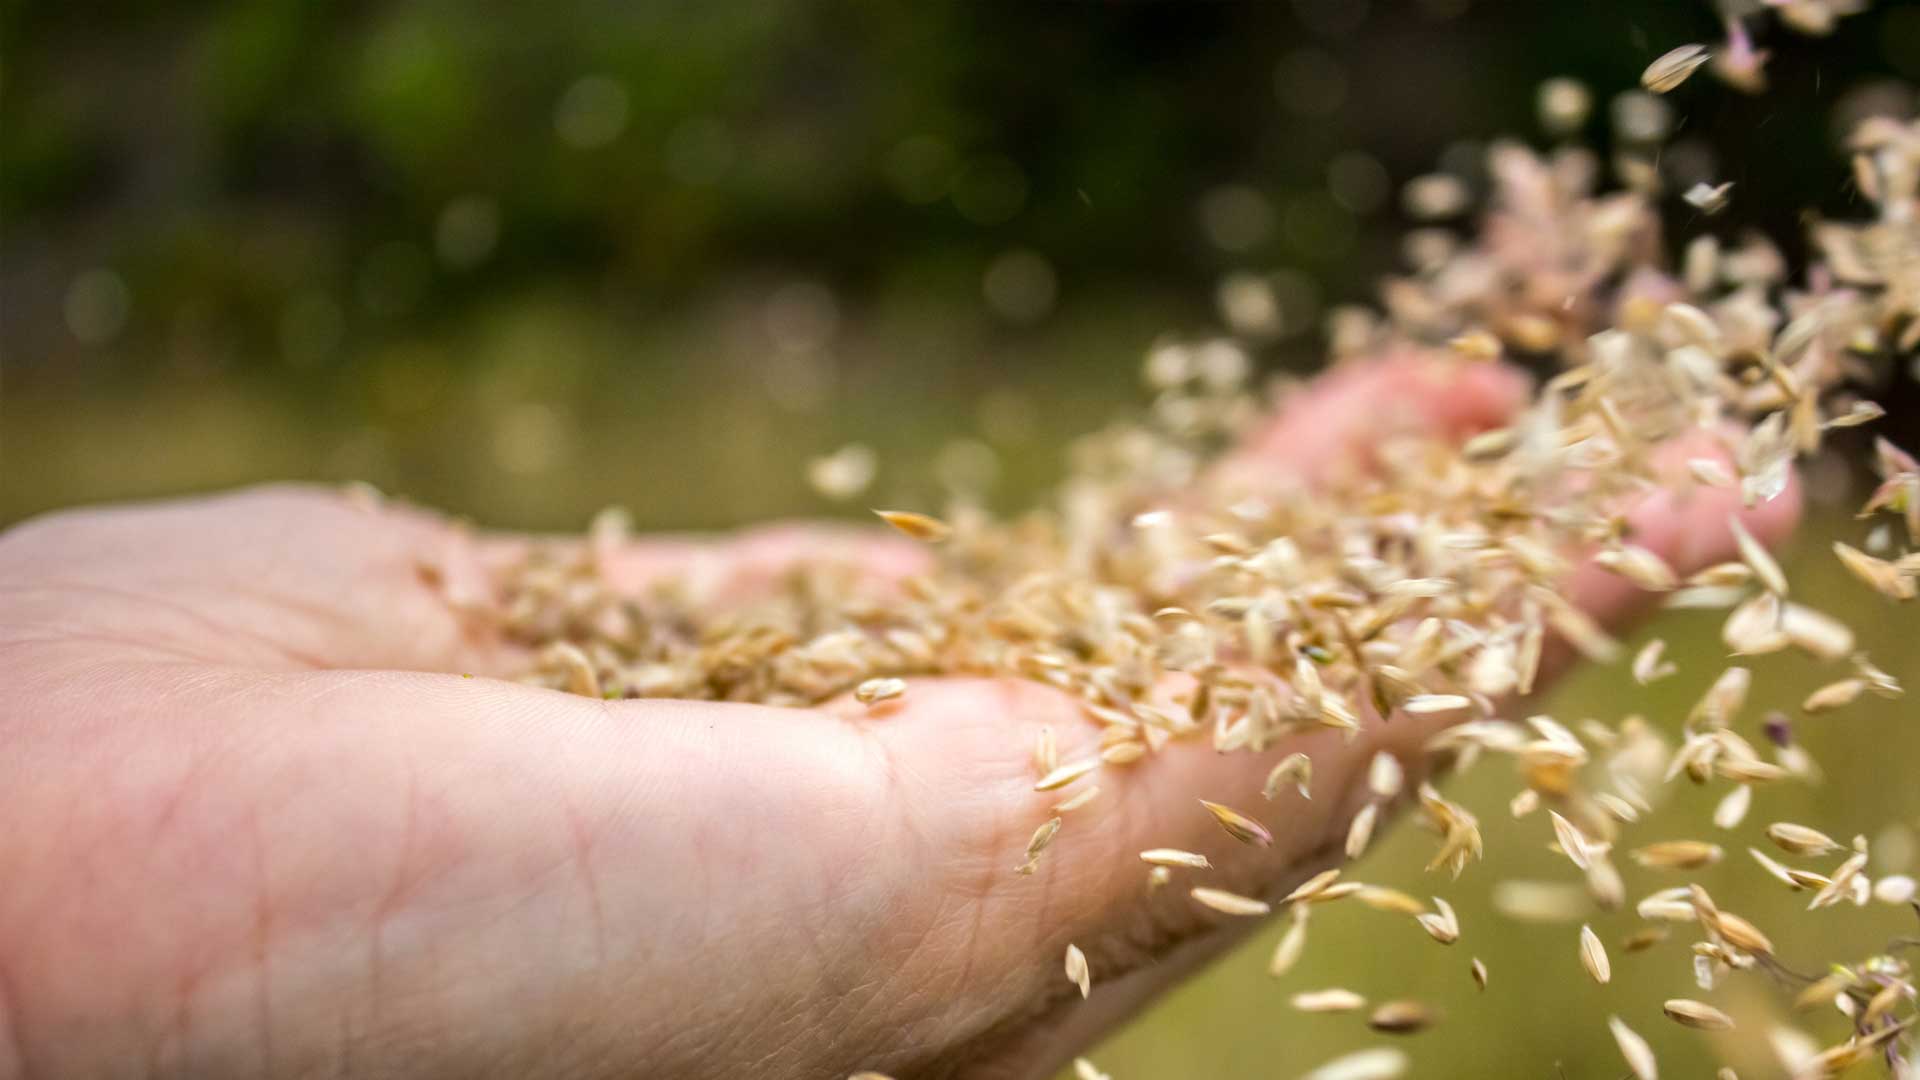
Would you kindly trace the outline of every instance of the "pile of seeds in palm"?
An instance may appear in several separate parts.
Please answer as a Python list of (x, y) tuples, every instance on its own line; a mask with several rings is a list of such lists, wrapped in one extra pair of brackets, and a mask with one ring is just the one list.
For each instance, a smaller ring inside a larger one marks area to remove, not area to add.
[[(595, 542), (538, 551), (502, 578), (499, 620), (540, 658), (528, 681), (605, 697), (670, 697), (810, 706), (848, 695), (874, 706), (912, 693), (920, 676), (981, 675), (1037, 681), (1074, 697), (1100, 733), (1097, 754), (1064, 761), (1048, 736), (1034, 749), (1036, 789), (1063, 793), (1013, 873), (1032, 873), (1109, 770), (1146, 769), (1184, 744), (1259, 753), (1315, 728), (1355, 733), (1396, 714), (1450, 721), (1428, 747), (1462, 768), (1491, 755), (1514, 759), (1522, 784), (1509, 809), (1565, 859), (1568, 878), (1602, 909), (1633, 909), (1648, 928), (1625, 945), (1691, 934), (1686, 960), (1703, 996), (1730, 977), (1766, 980), (1805, 1008), (1838, 1010), (1851, 1033), (1824, 1046), (1788, 1027), (1766, 1033), (1791, 1076), (1825, 1078), (1864, 1061), (1916, 1076), (1913, 953), (1779, 959), (1765, 931), (1693, 884), (1631, 898), (1620, 865), (1684, 872), (1722, 859), (1717, 843), (1624, 840), (1663, 784), (1700, 784), (1716, 792), (1715, 826), (1740, 829), (1757, 790), (1816, 776), (1787, 719), (1904, 693), (1839, 620), (1798, 594), (1763, 547), (1730, 519), (1739, 558), (1684, 577), (1633, 537), (1625, 512), (1652, 489), (1722, 488), (1750, 507), (1783, 496), (1797, 462), (1834, 440), (1872, 449), (1874, 484), (1851, 541), (1833, 550), (1861, 588), (1907, 603), (1920, 591), (1920, 462), (1871, 432), (1874, 388), (1903, 376), (1920, 346), (1920, 123), (1867, 119), (1848, 143), (1862, 215), (1810, 224), (1814, 260), (1799, 276), (1767, 240), (1669, 242), (1660, 225), (1663, 200), (1679, 197), (1707, 216), (1739, 195), (1726, 183), (1665, 192), (1657, 157), (1674, 121), (1664, 94), (1702, 67), (1739, 89), (1758, 90), (1763, 56), (1746, 36), (1755, 14), (1731, 20), (1725, 45), (1674, 49), (1612, 106), (1617, 135), (1610, 161), (1568, 142), (1542, 153), (1513, 140), (1487, 151), (1488, 192), (1475, 234), (1432, 222), (1407, 237), (1412, 274), (1385, 283), (1382, 311), (1338, 310), (1329, 324), (1333, 365), (1406, 353), (1465, 368), (1515, 358), (1549, 374), (1508, 425), (1460, 440), (1390, 424), (1364, 461), (1305, 482), (1281, 483), (1232, 465), (1227, 453), (1275, 404), (1249, 387), (1247, 354), (1229, 339), (1161, 343), (1147, 359), (1145, 417), (1078, 441), (1067, 478), (1048, 506), (1002, 521), (962, 496), (930, 513), (883, 511), (885, 522), (930, 548), (929, 570), (877, 586), (840, 566), (801, 567), (770, 595), (726, 604), (690, 580), (630, 596), (601, 580)], [(1723, 609), (1727, 665), (1677, 728), (1632, 717), (1613, 725), (1513, 716), (1555, 648), (1623, 666), (1642, 685), (1674, 672), (1657, 640), (1632, 656), (1566, 597), (1570, 572), (1587, 560), (1677, 607)], [(1442, 945), (1461, 937), (1451, 906), (1321, 873), (1276, 905), (1208, 886), (1204, 856), (1165, 848), (1140, 853), (1152, 886), (1189, 877), (1192, 902), (1232, 916), (1294, 911), (1271, 965), (1282, 976), (1302, 953), (1308, 905), (1347, 897), (1411, 917)], [(1754, 871), (1804, 894), (1809, 907), (1914, 903), (1911, 877), (1868, 875), (1868, 841), (1781, 822), (1752, 827)], [(1437, 835), (1431, 867), (1459, 876), (1483, 849), (1476, 816), (1421, 782), (1410, 812)], [(1808, 654), (1832, 670), (1829, 684), (1781, 712), (1748, 701), (1752, 665), (1785, 650)], [(825, 495), (853, 498), (873, 475), (873, 457), (857, 447), (814, 463), (810, 478)], [(1383, 755), (1368, 773), (1375, 796), (1346, 835), (1350, 858), (1368, 848), (1378, 810), (1407, 784), (1399, 761)], [(1592, 103), (1584, 86), (1557, 79), (1541, 89), (1542, 121), (1551, 133), (1579, 129)], [(1408, 1061), (1383, 1046), (1328, 1063), (1317, 1080), (1397, 1076)], [(1408, 186), (1409, 209), (1447, 218), (1465, 196), (1458, 182), (1434, 175)], [(1608, 1021), (1628, 1071), (1645, 1080), (1659, 1071), (1648, 1041), (1616, 1017)], [(1676, 998), (1663, 1007), (1674, 1024), (1719, 1031), (1735, 1020), (1708, 1002)], [(1794, 28), (1813, 31), (1855, 6), (1829, 1), (1768, 6)], [(1435, 1018), (1423, 1005), (1392, 1001), (1367, 1015), (1379, 1032), (1415, 1031)], [(1311, 790), (1312, 761), (1295, 752), (1275, 763), (1266, 798)], [(1608, 947), (1586, 926), (1568, 946), (1595, 981), (1611, 979)], [(1246, 808), (1205, 804), (1229, 834), (1258, 845), (1270, 834)], [(1364, 1011), (1365, 998), (1339, 989), (1294, 996), (1302, 1011)], [(1069, 947), (1064, 973), (1084, 993), (1097, 991), (1084, 953)], [(1691, 458), (1661, 450), (1684, 433), (1704, 431)], [(1170, 703), (1153, 693), (1173, 676), (1189, 687)]]

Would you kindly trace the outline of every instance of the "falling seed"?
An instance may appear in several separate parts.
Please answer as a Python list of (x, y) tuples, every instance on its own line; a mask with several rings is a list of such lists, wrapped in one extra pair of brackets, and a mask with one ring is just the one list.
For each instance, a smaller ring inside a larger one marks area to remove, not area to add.
[(1274, 766), (1270, 772), (1263, 787), (1263, 796), (1269, 800), (1273, 799), (1284, 785), (1291, 783), (1295, 785), (1302, 798), (1311, 799), (1312, 762), (1306, 754), (1296, 752), (1289, 755)]
[(1826, 834), (1806, 826), (1788, 822), (1776, 822), (1769, 825), (1765, 831), (1768, 838), (1777, 846), (1791, 854), (1802, 856), (1818, 856), (1841, 850), (1841, 845)]
[(1283, 898), (1281, 902), (1285, 904), (1309, 899), (1323, 892), (1337, 880), (1341, 873), (1340, 868), (1333, 868), (1319, 873), (1308, 879)]
[(1869, 555), (1842, 542), (1835, 542), (1833, 549), (1846, 569), (1861, 581), (1882, 594), (1897, 600), (1912, 600), (1920, 588), (1920, 581), (1911, 573), (1903, 572), (1897, 564)]
[(1586, 870), (1591, 866), (1594, 854), (1595, 846), (1578, 827), (1557, 812), (1550, 810), (1549, 815), (1553, 826), (1557, 842), (1563, 854), (1579, 869)]
[(1782, 569), (1766, 549), (1744, 526), (1737, 517), (1729, 517), (1729, 528), (1736, 541), (1742, 559), (1754, 572), (1763, 585), (1772, 593), (1784, 597), (1788, 590), (1788, 583)]
[(1382, 886), (1364, 885), (1353, 895), (1356, 901), (1374, 910), (1416, 917), (1427, 913), (1425, 906), (1413, 896), (1400, 890)]
[(1429, 715), (1457, 711), (1468, 708), (1472, 705), (1471, 699), (1463, 695), (1453, 694), (1421, 694), (1412, 696), (1402, 703), (1401, 710), (1411, 715)]
[(1650, 1045), (1616, 1016), (1608, 1018), (1608, 1024), (1618, 1047), (1636, 1080), (1659, 1080), (1657, 1063)]
[(1290, 1004), (1295, 1010), (1308, 1013), (1327, 1013), (1356, 1011), (1365, 1007), (1367, 1003), (1364, 996), (1343, 988), (1333, 988), (1324, 990), (1296, 993), (1290, 999)]
[(1663, 1003), (1663, 1010), (1667, 1016), (1683, 1026), (1704, 1030), (1729, 1030), (1735, 1027), (1733, 1019), (1725, 1013), (1707, 1004), (1687, 999), (1670, 999)]
[(872, 449), (856, 443), (845, 446), (829, 455), (813, 459), (807, 465), (807, 479), (814, 490), (825, 498), (835, 501), (844, 501), (857, 496), (870, 485), (877, 470), (878, 460)]
[(1075, 782), (1098, 768), (1100, 763), (1097, 759), (1084, 759), (1061, 765), (1035, 783), (1034, 791), (1050, 791), (1059, 789)]
[(1410, 1060), (1406, 1054), (1396, 1049), (1386, 1048), (1370, 1048), (1350, 1053), (1321, 1065), (1305, 1075), (1301, 1080), (1396, 1080), (1405, 1075), (1410, 1065)]
[(1489, 973), (1487, 967), (1477, 956), (1471, 961), (1470, 970), (1472, 978), (1479, 990), (1483, 992), (1487, 989), (1489, 981)]
[(1073, 1065), (1076, 1080), (1112, 1080), (1111, 1076), (1105, 1073), (1086, 1057), (1075, 1057)]
[(1647, 845), (1634, 850), (1630, 855), (1637, 864), (1650, 869), (1693, 869), (1717, 863), (1724, 853), (1718, 845), (1697, 841), (1666, 841)]
[(1855, 703), (1868, 686), (1864, 679), (1852, 677), (1830, 683), (1812, 692), (1803, 702), (1801, 708), (1805, 713), (1816, 714), (1833, 711)]
[(1056, 816), (1038, 826), (1032, 834), (1026, 849), (1026, 855), (1029, 860), (1034, 859), (1050, 845), (1061, 828), (1062, 819)]
[(1589, 925), (1583, 924), (1580, 931), (1580, 956), (1583, 967), (1594, 981), (1603, 985), (1610, 982), (1611, 976), (1610, 962), (1604, 947), (1598, 936)]
[(1142, 851), (1139, 856), (1142, 861), (1155, 866), (1186, 868), (1195, 869), (1211, 869), (1211, 864), (1207, 857), (1201, 854), (1174, 849), (1161, 848)]
[(1751, 806), (1753, 789), (1749, 784), (1740, 784), (1732, 789), (1717, 805), (1713, 815), (1713, 824), (1722, 829), (1732, 829), (1738, 826), (1746, 817)]
[(1644, 88), (1656, 94), (1664, 94), (1678, 87), (1697, 69), (1711, 58), (1711, 52), (1703, 46), (1696, 44), (1688, 44), (1673, 49), (1653, 61), (1642, 74), (1640, 81)]
[(1378, 797), (1389, 799), (1398, 794), (1403, 784), (1405, 775), (1399, 759), (1390, 753), (1383, 751), (1378, 753), (1371, 759), (1368, 775), (1368, 787)]
[(1068, 980), (1078, 986), (1083, 999), (1090, 995), (1091, 977), (1090, 970), (1086, 956), (1078, 946), (1070, 943), (1066, 948), (1064, 964), (1065, 975)]
[(1702, 181), (1694, 184), (1681, 196), (1688, 204), (1710, 215), (1718, 213), (1727, 206), (1733, 182), (1724, 182), (1715, 186)]
[(1304, 951), (1307, 939), (1307, 913), (1312, 909), (1304, 904), (1295, 907), (1288, 926), (1277, 945), (1269, 963), (1268, 970), (1270, 975), (1277, 978), (1285, 975), (1297, 964)]
[(1037, 730), (1034, 754), (1034, 762), (1037, 772), (1043, 776), (1053, 771), (1059, 765), (1056, 741), (1053, 729), (1050, 725), (1043, 725)]
[(1673, 674), (1677, 671), (1677, 666), (1670, 662), (1663, 662), (1665, 643), (1663, 639), (1653, 639), (1637, 652), (1631, 666), (1632, 673), (1636, 681), (1643, 686)]
[(952, 531), (949, 525), (931, 516), (911, 511), (877, 510), (873, 512), (889, 525), (911, 538), (928, 543), (939, 543), (949, 538)]
[(905, 681), (898, 678), (884, 677), (865, 680), (855, 688), (854, 695), (857, 701), (870, 707), (888, 701), (900, 698), (907, 689)]
[(1451, 905), (1442, 898), (1434, 897), (1435, 912), (1421, 914), (1416, 916), (1416, 921), (1434, 940), (1443, 945), (1451, 945), (1460, 938), (1460, 926), (1455, 912)]
[(1437, 1021), (1437, 1014), (1429, 1007), (1421, 1003), (1412, 1001), (1391, 1001), (1378, 1006), (1368, 1015), (1368, 1025), (1375, 1031), (1390, 1034), (1411, 1034), (1425, 1029)]
[(1092, 801), (1100, 794), (1101, 788), (1097, 785), (1089, 785), (1070, 797), (1056, 804), (1051, 808), (1053, 813), (1063, 815), (1086, 805)]
[(1226, 806), (1203, 799), (1199, 801), (1229, 835), (1244, 843), (1261, 847), (1270, 847), (1273, 842), (1272, 833), (1259, 822)]
[(1203, 906), (1224, 914), (1238, 916), (1263, 916), (1272, 912), (1269, 903), (1224, 890), (1205, 887), (1195, 887), (1189, 891), (1192, 898)]
[(1378, 813), (1378, 803), (1369, 803), (1356, 815), (1350, 824), (1345, 841), (1345, 853), (1349, 859), (1358, 859), (1366, 850), (1371, 840)]

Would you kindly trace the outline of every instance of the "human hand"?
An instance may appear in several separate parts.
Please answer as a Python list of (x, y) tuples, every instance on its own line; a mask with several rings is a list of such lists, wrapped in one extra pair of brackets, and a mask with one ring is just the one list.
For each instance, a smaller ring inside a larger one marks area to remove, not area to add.
[[(1034, 683), (920, 678), (901, 707), (880, 718), (838, 702), (813, 711), (703, 702), (591, 700), (504, 681), (526, 658), (474, 636), (416, 569), (427, 561), (460, 584), (525, 542), (466, 533), (413, 510), (362, 507), (333, 492), (269, 489), (213, 498), (53, 515), (0, 539), (0, 1075), (738, 1076), (835, 1077), (863, 1068), (910, 1076), (1040, 1077), (1253, 928), (1193, 906), (1181, 888), (1146, 896), (1138, 850), (1172, 845), (1209, 855), (1212, 884), (1257, 896), (1282, 892), (1335, 859), (1370, 759), (1383, 748), (1414, 758), (1433, 723), (1371, 720), (1351, 744), (1327, 731), (1256, 756), (1185, 746), (1117, 779), (1030, 877), (1011, 872), (1057, 794), (1033, 792), (1031, 733), (1041, 724), (1094, 739), (1074, 700)], [(1355, 454), (1387, 419), (1459, 434), (1498, 423), (1525, 395), (1509, 372), (1407, 359), (1347, 367), (1292, 403), (1231, 465), (1313, 477)], [(904, 541), (857, 532), (783, 527), (716, 541), (645, 540), (619, 552), (614, 572), (629, 584), (696, 569), (748, 594), (805, 557), (855, 558), (880, 577), (911, 573), (922, 553)], [(1653, 496), (1631, 513), (1637, 540), (1685, 572), (1729, 556), (1733, 494), (1703, 488)], [(1289, 802), (1270, 849), (1234, 844), (1195, 803), (1196, 796), (1248, 802), (1277, 756), (1300, 748), (1315, 759), (1315, 798)], [(1618, 626), (1646, 600), (1621, 580), (1583, 569), (1568, 589), (1601, 622)], [(1742, 516), (1763, 540), (1785, 536), (1799, 512), (1794, 490)], [(1090, 956), (1097, 991), (1084, 1002), (1059, 969), (1069, 941)]]

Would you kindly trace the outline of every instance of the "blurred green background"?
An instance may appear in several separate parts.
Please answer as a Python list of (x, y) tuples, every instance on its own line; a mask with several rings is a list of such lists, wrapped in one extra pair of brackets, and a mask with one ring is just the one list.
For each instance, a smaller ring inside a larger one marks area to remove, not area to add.
[[(1721, 34), (1709, 5), (1678, 0), (1263, 0), (1259, 2), (829, 2), (239, 3), (3, 0), (0, 20), (0, 525), (76, 502), (200, 491), (269, 478), (356, 479), (505, 528), (571, 528), (616, 501), (643, 527), (716, 527), (774, 515), (833, 513), (802, 481), (802, 462), (855, 439), (881, 452), (876, 499), (919, 504), (937, 492), (933, 452), (956, 436), (979, 436), (999, 454), (999, 500), (1014, 506), (1054, 478), (1063, 441), (1133, 404), (1137, 359), (1158, 335), (1212, 333), (1226, 294), (1265, 289), (1275, 316), (1237, 329), (1266, 369), (1310, 366), (1326, 306), (1368, 298), (1374, 280), (1399, 268), (1399, 184), (1439, 167), (1477, 186), (1484, 140), (1510, 132), (1536, 139), (1534, 89), (1553, 74), (1584, 79), (1600, 102), (1587, 134), (1605, 145), (1607, 100), (1665, 48)], [(1356, 1019), (1294, 1016), (1285, 994), (1336, 981), (1378, 996), (1433, 996), (1450, 1021), (1405, 1043), (1424, 1076), (1609, 1076), (1621, 1073), (1600, 1017), (1616, 1008), (1659, 1045), (1676, 1075), (1703, 1075), (1702, 1039), (1662, 1021), (1647, 1003), (1684, 990), (1684, 957), (1620, 957), (1614, 988), (1584, 985), (1568, 927), (1504, 927), (1484, 899), (1497, 877), (1558, 875), (1538, 820), (1504, 826), (1504, 778), (1482, 774), (1456, 786), (1488, 824), (1494, 854), (1456, 890), (1468, 938), (1444, 951), (1409, 926), (1360, 909), (1323, 912), (1304, 968), (1275, 988), (1262, 972), (1270, 936), (1150, 1014), (1095, 1056), (1117, 1076), (1286, 1075), (1371, 1038)], [(1676, 199), (1665, 209), (1676, 232), (1764, 229), (1800, 258), (1802, 211), (1861, 212), (1834, 148), (1848, 118), (1867, 108), (1911, 115), (1920, 70), (1920, 4), (1884, 3), (1820, 41), (1773, 37), (1772, 92), (1749, 99), (1701, 76), (1672, 96), (1685, 120), (1663, 164), (1678, 191), (1697, 178), (1736, 181), (1733, 208), (1708, 222)], [(1920, 820), (1920, 746), (1911, 703), (1873, 700), (1808, 732), (1842, 783), (1764, 793), (1753, 821), (1795, 818), (1842, 835)], [(1880, 663), (1917, 684), (1912, 612), (1879, 601), (1829, 565), (1859, 476), (1825, 463), (1815, 521), (1793, 556), (1818, 602), (1852, 621)], [(1788, 932), (1789, 896), (1761, 889), (1739, 843), (1711, 882), (1807, 962), (1893, 933), (1900, 912), (1826, 913), (1818, 939)], [(1671, 724), (1720, 668), (1708, 619), (1663, 621), (1684, 667), (1645, 708)], [(1588, 672), (1548, 705), (1561, 719), (1617, 718), (1616, 672)], [(1424, 836), (1402, 829), (1356, 872), (1425, 894), (1440, 884), (1404, 870)], [(1762, 664), (1764, 699), (1792, 702), (1833, 673)], [(1917, 403), (1910, 383), (1893, 392), (1891, 429), (1912, 446)], [(1493, 990), (1472, 993), (1465, 965), (1477, 953), (1493, 968)]]

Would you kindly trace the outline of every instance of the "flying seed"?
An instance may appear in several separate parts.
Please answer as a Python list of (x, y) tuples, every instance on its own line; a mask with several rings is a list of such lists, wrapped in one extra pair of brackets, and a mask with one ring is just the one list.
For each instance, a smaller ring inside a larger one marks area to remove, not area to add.
[(1724, 1012), (1704, 1003), (1687, 999), (1670, 999), (1661, 1006), (1667, 1016), (1683, 1026), (1704, 1030), (1731, 1030), (1735, 1025), (1733, 1019)]
[(1204, 906), (1223, 914), (1238, 916), (1263, 916), (1272, 912), (1269, 903), (1224, 890), (1205, 887), (1194, 887), (1189, 892), (1194, 900)]
[(936, 518), (912, 511), (875, 510), (874, 513), (889, 525), (910, 538), (929, 543), (939, 543), (949, 538), (952, 531), (950, 526)]
[(1600, 984), (1607, 984), (1611, 978), (1610, 962), (1603, 944), (1589, 925), (1582, 925), (1580, 933), (1580, 956), (1583, 967), (1594, 981)]
[(1083, 999), (1090, 995), (1091, 975), (1087, 959), (1081, 949), (1072, 943), (1066, 947), (1064, 966), (1065, 975), (1068, 980), (1078, 986)]
[(1678, 87), (1697, 69), (1713, 56), (1705, 46), (1690, 44), (1672, 49), (1652, 62), (1643, 72), (1640, 81), (1643, 87), (1656, 94), (1664, 94)]
[(1224, 805), (1204, 800), (1198, 800), (1229, 835), (1244, 843), (1261, 847), (1270, 847), (1273, 842), (1273, 835), (1263, 824)]

